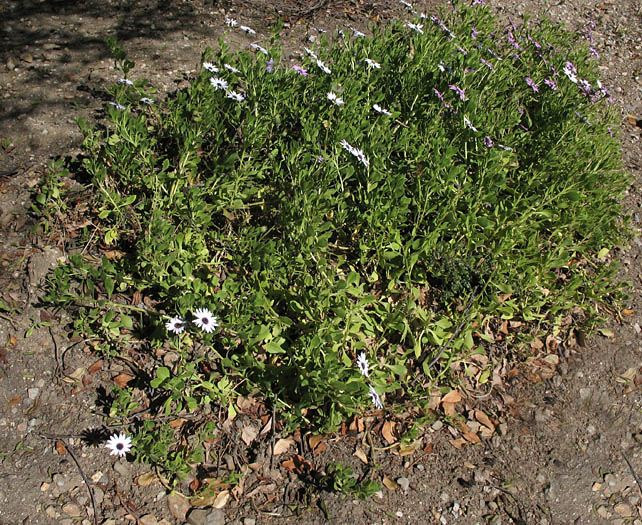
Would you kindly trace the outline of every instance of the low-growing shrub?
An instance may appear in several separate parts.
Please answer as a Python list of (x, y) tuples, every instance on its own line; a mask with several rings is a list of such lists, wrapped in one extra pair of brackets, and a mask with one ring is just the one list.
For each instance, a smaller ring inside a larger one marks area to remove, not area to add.
[[(47, 300), (72, 310), (74, 329), (107, 356), (130, 354), (153, 380), (136, 394), (142, 408), (153, 402), (162, 416), (193, 413), (215, 403), (234, 418), (236, 395), (256, 394), (275, 406), (286, 431), (303, 425), (327, 432), (373, 403), (379, 408), (425, 398), (428, 386), (449, 386), (452, 362), (465, 360), (472, 353), (485, 353), (492, 336), (485, 328), (495, 319), (526, 322), (532, 334), (554, 328), (571, 308), (581, 309), (589, 322), (619, 293), (608, 251), (627, 237), (617, 198), (627, 185), (614, 135), (618, 123), (586, 47), (549, 21), (526, 21), (518, 27), (498, 22), (485, 7), (459, 5), (446, 14), (374, 28), (372, 38), (346, 31), (315, 49), (303, 49), (295, 67), (283, 60), (277, 39), (270, 47), (232, 53), (221, 41), (219, 49), (205, 51), (200, 69), (185, 88), (161, 98), (146, 80), (129, 80), (134, 66), (115, 42), (110, 43), (126, 78), (111, 88), (104, 129), (79, 121), (85, 139), (83, 164), (92, 227), (85, 227), (83, 244), (52, 276)], [(214, 428), (206, 417), (189, 426), (189, 440), (164, 419), (129, 420), (138, 405), (117, 391), (111, 416), (132, 422), (135, 454), (177, 476), (198, 460), (200, 443)], [(50, 175), (35, 201), (51, 216), (51, 198), (60, 199), (60, 181)]]

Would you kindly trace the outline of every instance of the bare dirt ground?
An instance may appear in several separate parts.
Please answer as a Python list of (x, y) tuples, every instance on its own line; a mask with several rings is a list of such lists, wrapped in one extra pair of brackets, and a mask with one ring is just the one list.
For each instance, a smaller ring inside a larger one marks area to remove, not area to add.
[[(96, 371), (96, 356), (62, 330), (66, 315), (39, 307), (42, 279), (65, 251), (65, 244), (51, 245), (32, 232), (30, 188), (37, 184), (49, 159), (77, 155), (81, 141), (74, 117), (96, 118), (104, 104), (104, 88), (118, 78), (104, 44), (105, 37), (116, 34), (136, 63), (135, 75), (147, 77), (162, 91), (171, 91), (196, 71), (203, 48), (214, 45), (223, 33), (225, 15), (257, 30), (254, 36), (229, 31), (225, 37), (237, 49), (263, 40), (279, 16), (285, 17), (283, 42), (294, 56), (323, 29), (355, 27), (368, 33), (368, 25), (394, 17), (408, 17), (405, 7), (394, 0), (305, 2), (169, 0), (164, 2), (116, 0), (78, 2), (10, 0), (0, 4), (0, 216), (0, 298), (14, 310), (0, 315), (0, 524), (135, 523), (250, 524), (277, 523), (407, 523), (642, 524), (642, 405), (642, 328), (642, 275), (639, 266), (642, 244), (638, 238), (616, 257), (622, 262), (621, 278), (633, 283), (628, 315), (620, 323), (613, 319), (606, 336), (578, 337), (580, 345), (551, 344), (544, 358), (525, 362), (488, 396), (464, 398), (459, 409), (472, 413), (477, 407), (492, 417), (495, 432), (477, 444), (456, 449), (451, 441), (459, 431), (440, 420), (425, 432), (421, 449), (407, 456), (391, 453), (377, 434), (373, 445), (361, 428), (325, 438), (325, 451), (315, 453), (299, 441), (300, 453), (319, 469), (332, 459), (347, 462), (359, 476), (389, 481), (376, 496), (362, 502), (312, 489), (285, 468), (270, 468), (263, 446), (252, 459), (258, 472), (236, 463), (239, 455), (227, 454), (225, 464), (247, 473), (224, 505), (194, 508), (180, 495), (170, 495), (162, 484), (138, 477), (150, 469), (126, 459), (114, 460), (104, 449), (104, 391), (127, 364), (113, 361)], [(521, 13), (548, 16), (593, 39), (605, 85), (611, 89), (622, 115), (621, 133), (624, 165), (635, 177), (624, 203), (637, 228), (642, 200), (641, 176), (642, 56), (642, 5), (638, 2), (519, 0), (491, 1), (498, 13), (517, 19)], [(366, 465), (353, 455), (357, 446), (373, 446), (377, 464)], [(416, 3), (416, 10), (435, 13), (436, 4)], [(378, 421), (366, 420), (369, 429), (377, 429)], [(31, 337), (24, 336), (36, 324)]]

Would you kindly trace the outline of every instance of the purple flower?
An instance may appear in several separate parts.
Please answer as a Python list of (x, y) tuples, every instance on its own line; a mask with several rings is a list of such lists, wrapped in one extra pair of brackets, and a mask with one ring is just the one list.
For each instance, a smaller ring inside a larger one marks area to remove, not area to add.
[(476, 28), (474, 27), (472, 27), (471, 37), (474, 39), (476, 39), (478, 32)]
[(460, 99), (460, 100), (464, 101), (468, 100), (466, 96), (465, 95), (465, 91), (459, 87), (455, 85), (449, 85), (449, 88), (457, 93)]
[(557, 87), (555, 81), (552, 79), (546, 78), (545, 80), (544, 78), (544, 83), (550, 87), (553, 91), (557, 91)]
[(479, 5), (484, 6), (487, 4), (483, 1), (485, 0), (473, 0), (473, 5)]
[(491, 63), (487, 61), (483, 58), (480, 58), (480, 61), (489, 68), (492, 70), (490, 71), (494, 71), (494, 68)]
[(270, 73), (274, 71), (275, 69), (273, 63), (274, 63), (274, 59), (270, 58), (267, 62), (265, 69), (266, 72)]
[(508, 40), (514, 48), (518, 50), (521, 49), (519, 45), (516, 41), (512, 32), (512, 31), (509, 30), (507, 33), (507, 38)]
[(291, 68), (299, 74), (306, 77), (310, 74), (306, 71), (306, 70), (301, 67), (297, 65), (295, 65)]
[(488, 148), (494, 147), (492, 146), (494, 145), (493, 141), (490, 136), (486, 136), (483, 140), (484, 145)]
[(599, 59), (600, 57), (600, 55), (596, 49), (592, 47), (589, 47), (589, 50), (595, 57)]
[(454, 114), (458, 113), (454, 110), (452, 108), (445, 100), (442, 94), (435, 88), (433, 88), (433, 90), (438, 97), (442, 102), (444, 106), (445, 107), (450, 110), (453, 114)]
[(534, 92), (539, 92), (539, 89), (537, 85), (530, 77), (526, 77), (525, 80), (528, 85), (532, 88)]

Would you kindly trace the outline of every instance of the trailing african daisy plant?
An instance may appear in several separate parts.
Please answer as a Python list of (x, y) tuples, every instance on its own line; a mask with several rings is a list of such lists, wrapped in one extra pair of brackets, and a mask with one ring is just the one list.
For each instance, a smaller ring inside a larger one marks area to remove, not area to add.
[[(587, 47), (548, 21), (499, 22), (484, 6), (458, 6), (439, 17), (419, 17), (374, 28), (372, 37), (346, 29), (312, 49), (302, 48), (295, 64), (283, 59), (277, 41), (232, 53), (222, 41), (216, 51), (206, 50), (198, 71), (187, 87), (163, 97), (137, 75), (117, 44), (112, 43), (125, 77), (110, 89), (105, 128), (82, 122), (87, 200), (95, 214), (78, 247), (53, 274), (47, 299), (72, 310), (74, 330), (107, 356), (134, 355), (148, 383), (114, 390), (111, 417), (131, 424), (134, 454), (179, 476), (197, 460), (201, 441), (212, 431), (211, 406), (223, 407), (230, 418), (237, 414), (236, 396), (254, 394), (274, 406), (286, 431), (301, 425), (328, 432), (352, 414), (371, 409), (387, 410), (411, 401), (420, 408), (430, 386), (448, 388), (455, 379), (452, 365), (492, 349), (493, 326), (507, 319), (524, 323), (526, 334), (555, 333), (568, 313), (591, 324), (619, 295), (609, 251), (627, 239), (618, 199), (628, 182), (620, 165), (616, 118)], [(163, 416), (198, 415), (194, 424), (173, 428)], [(53, 192), (44, 185), (35, 201), (46, 209)], [(149, 406), (158, 414), (144, 421), (131, 415)], [(492, 358), (477, 380), (484, 384), (494, 363)], [(60, 181), (51, 175), (47, 180), (60, 194)]]

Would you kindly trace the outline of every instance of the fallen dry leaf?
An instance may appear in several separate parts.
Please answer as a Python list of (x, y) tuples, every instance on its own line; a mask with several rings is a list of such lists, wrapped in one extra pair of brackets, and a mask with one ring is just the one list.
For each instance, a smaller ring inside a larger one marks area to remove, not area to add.
[(16, 347), (17, 341), (16, 337), (12, 334), (10, 334), (9, 337), (9, 342), (10, 346)]
[(477, 434), (473, 432), (465, 432), (464, 434), (463, 432), (463, 437), (468, 441), (474, 444), (480, 443), (482, 441), (481, 440)]
[(381, 431), (382, 435), (388, 444), (389, 445), (394, 444), (397, 440), (394, 434), (394, 430), (396, 423), (393, 421), (386, 421), (383, 425)]
[(454, 403), (443, 403), (442, 401), (442, 407), (446, 416), (454, 416), (455, 414), (455, 408), (456, 404)]
[(152, 484), (153, 482), (158, 480), (157, 476), (153, 472), (149, 472), (140, 475), (134, 478), (135, 484), (142, 487), (146, 487)]
[(398, 490), (399, 486), (395, 481), (388, 477), (388, 476), (384, 475), (383, 480), (383, 485), (390, 490), (393, 491)]
[(635, 314), (635, 310), (629, 309), (624, 309), (621, 311), (621, 315), (626, 316), (631, 316)]
[(55, 448), (56, 452), (60, 455), (63, 455), (67, 453), (67, 450), (64, 444), (60, 441), (56, 441), (55, 444)]
[(442, 404), (445, 403), (451, 403), (455, 404), (461, 402), (462, 398), (461, 394), (456, 390), (452, 390), (446, 394), (441, 400)]
[(223, 508), (227, 503), (230, 497), (230, 492), (227, 490), (223, 490), (225, 491), (220, 492), (216, 498), (213, 504), (213, 508), (219, 509)]
[(236, 400), (236, 404), (241, 412), (249, 412), (253, 407), (256, 403), (256, 399), (249, 397), (239, 396)]
[(361, 417), (355, 416), (349, 426), (349, 430), (355, 432), (363, 432), (365, 429), (364, 421)]
[(126, 254), (125, 252), (117, 250), (111, 250), (104, 252), (104, 256), (109, 260), (115, 259), (117, 260), (125, 256)]
[(313, 470), (313, 468), (311, 464), (301, 456), (297, 454), (293, 456), (287, 460), (281, 463), (281, 466), (286, 469), (299, 475), (306, 473)]
[(99, 359), (91, 365), (88, 369), (88, 374), (93, 375), (102, 369), (103, 364), (103, 360)]
[(537, 338), (530, 342), (531, 349), (535, 350), (539, 350), (543, 348), (544, 347), (544, 343), (539, 339)]
[(175, 429), (180, 428), (186, 421), (186, 419), (182, 418), (177, 418), (175, 419), (170, 421), (169, 424), (170, 428)]
[(482, 411), (478, 409), (477, 408), (474, 412), (475, 419), (480, 423), (485, 426), (492, 430), (496, 429), (494, 425), (488, 416)]
[(285, 452), (294, 444), (294, 440), (290, 438), (282, 438), (277, 441), (274, 446), (273, 453), (275, 456), (281, 454)]
[(368, 463), (368, 459), (366, 455), (363, 451), (359, 446), (357, 446), (353, 456), (355, 456), (365, 464), (367, 465)]
[(416, 451), (416, 447), (413, 445), (407, 445), (405, 446), (401, 446), (399, 449), (398, 454), (403, 457), (403, 456), (407, 456), (412, 455)]
[(324, 440), (326, 436), (320, 435), (313, 435), (308, 439), (308, 443), (310, 448), (315, 455), (321, 453), (327, 449), (327, 445)]
[(125, 387), (128, 383), (134, 379), (134, 377), (130, 375), (125, 373), (121, 373), (114, 378), (113, 381), (121, 388)]
[(248, 447), (256, 438), (259, 432), (257, 428), (251, 425), (248, 425), (242, 429), (241, 438)]
[(457, 438), (459, 439), (450, 439), (449, 442), (450, 442), (452, 446), (459, 450), (463, 448), (463, 446), (467, 443), (466, 439), (462, 438)]

